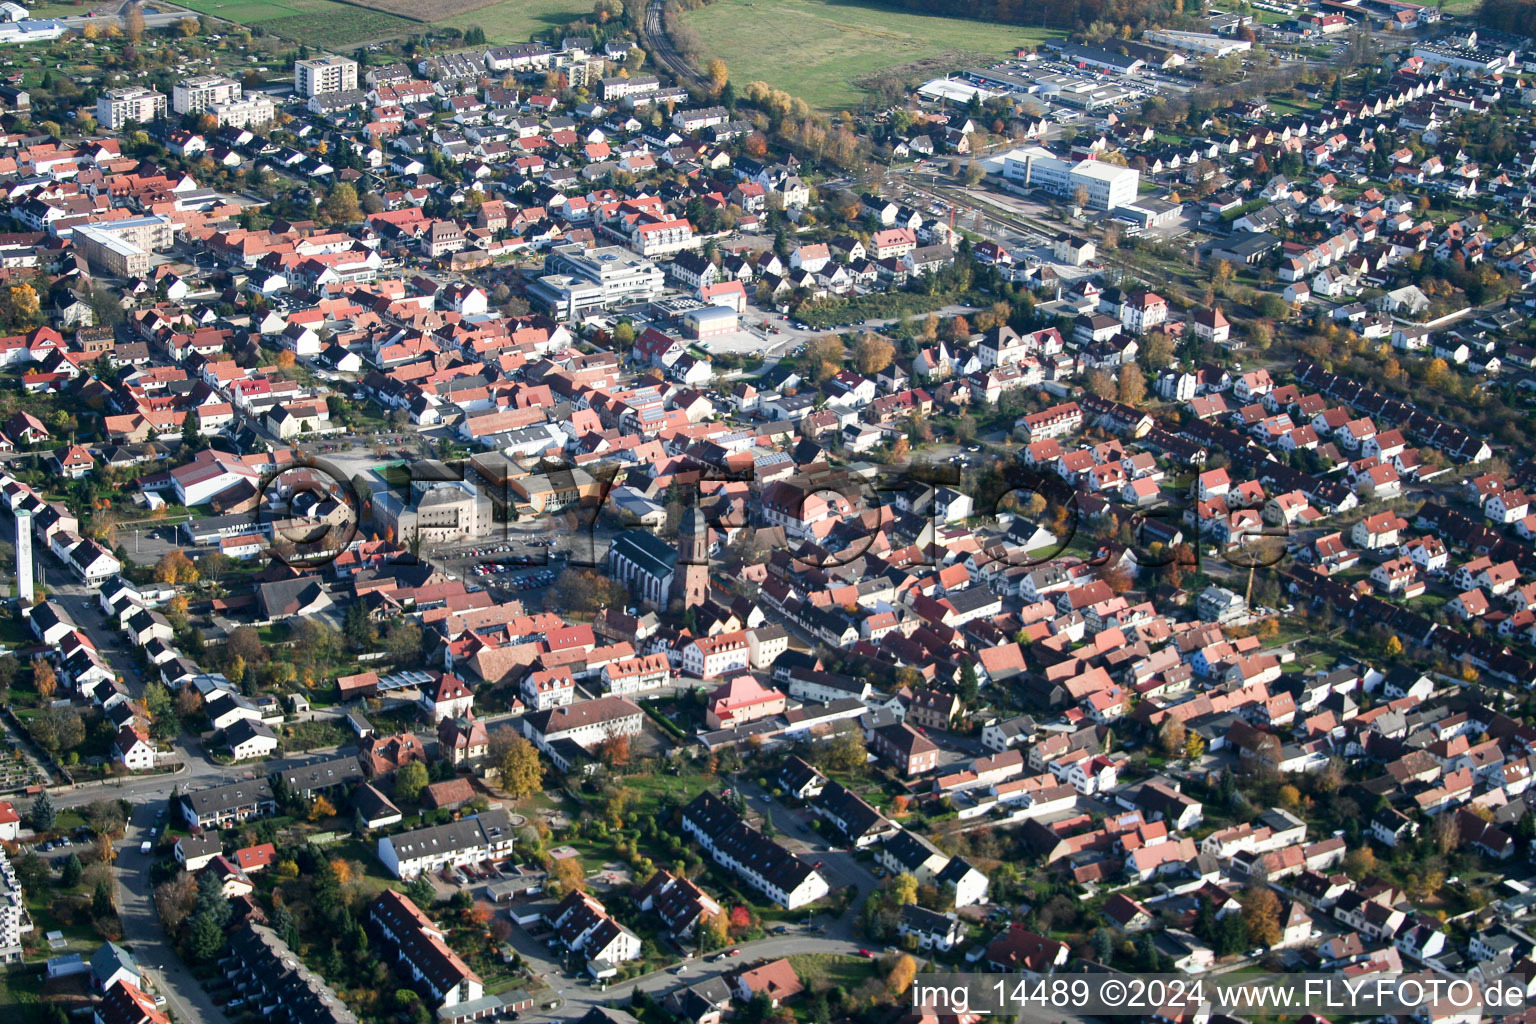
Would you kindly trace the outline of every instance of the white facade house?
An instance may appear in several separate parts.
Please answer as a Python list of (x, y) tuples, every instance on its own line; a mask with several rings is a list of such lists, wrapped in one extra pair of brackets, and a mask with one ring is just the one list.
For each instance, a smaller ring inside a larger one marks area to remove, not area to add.
[(513, 853), (514, 832), (506, 811), (491, 810), (458, 821), (379, 838), (377, 849), (379, 859), (398, 879), (407, 880), (425, 871), (436, 871), (446, 867), (455, 867), (484, 860), (499, 860)]
[(742, 821), (736, 813), (712, 793), (704, 792), (687, 806), (683, 815), (683, 828), (712, 858), (779, 905), (792, 909), (814, 902), (829, 893), (828, 883), (820, 873), (771, 839)]

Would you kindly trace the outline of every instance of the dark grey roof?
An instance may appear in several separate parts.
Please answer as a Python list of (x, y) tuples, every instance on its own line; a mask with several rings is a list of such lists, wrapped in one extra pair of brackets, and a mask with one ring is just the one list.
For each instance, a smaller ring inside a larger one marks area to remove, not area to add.
[(183, 794), (181, 799), (200, 819), (245, 806), (273, 801), (273, 794), (266, 778), (243, 781)]
[(488, 810), (476, 816), (442, 825), (414, 830), (389, 837), (399, 861), (403, 862), (426, 856), (472, 849), (510, 837), (512, 828), (507, 812), (500, 810)]

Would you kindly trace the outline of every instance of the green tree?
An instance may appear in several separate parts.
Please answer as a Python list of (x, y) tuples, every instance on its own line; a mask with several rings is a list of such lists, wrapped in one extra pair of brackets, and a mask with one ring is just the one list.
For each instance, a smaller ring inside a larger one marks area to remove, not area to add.
[(181, 436), (182, 444), (189, 454), (202, 447), (202, 437), (199, 430), (198, 418), (195, 410), (189, 409), (184, 416), (181, 427)]
[(424, 872), (417, 875), (406, 887), (405, 894), (420, 907), (429, 909), (435, 901), (436, 894), (431, 882)]
[(34, 799), (30, 809), (30, 818), (33, 829), (40, 832), (45, 832), (53, 829), (57, 819), (57, 812), (51, 797), (45, 789)]
[(973, 662), (967, 661), (962, 664), (958, 690), (958, 695), (963, 703), (970, 704), (976, 700), (979, 694), (979, 682)]
[(61, 868), (61, 884), (68, 889), (78, 885), (84, 870), (83, 865), (78, 856), (72, 853)]
[(112, 884), (109, 879), (103, 878), (96, 883), (92, 899), (92, 916), (97, 919), (112, 918), (115, 914), (115, 906), (112, 889)]
[(221, 930), (228, 925), (233, 915), (233, 908), (223, 890), (222, 882), (213, 871), (199, 874), (195, 908), (196, 913), (209, 916)]
[(428, 782), (427, 769), (419, 762), (412, 761), (397, 771), (393, 789), (395, 800), (414, 803)]
[(365, 646), (375, 640), (376, 632), (362, 601), (351, 601), (348, 605), (343, 624), (343, 633), (350, 640), (357, 644)]
[(185, 943), (186, 954), (195, 962), (208, 963), (217, 957), (225, 948), (225, 935), (223, 929), (207, 914), (199, 913), (190, 918)]
[(145, 709), (152, 720), (164, 716), (170, 716), (173, 712), (173, 699), (168, 688), (158, 681), (151, 681), (146, 686), (144, 694)]

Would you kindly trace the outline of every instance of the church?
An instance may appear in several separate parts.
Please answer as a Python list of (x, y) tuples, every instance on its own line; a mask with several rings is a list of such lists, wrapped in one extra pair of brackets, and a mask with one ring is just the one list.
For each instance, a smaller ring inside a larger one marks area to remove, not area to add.
[(673, 600), (680, 601), (684, 609), (701, 606), (708, 598), (710, 541), (708, 525), (702, 508), (695, 507), (686, 512), (681, 523), (675, 549), (653, 533), (637, 529), (624, 531), (611, 543), (608, 554), (608, 572), (611, 577), (624, 583), (638, 603), (665, 612)]

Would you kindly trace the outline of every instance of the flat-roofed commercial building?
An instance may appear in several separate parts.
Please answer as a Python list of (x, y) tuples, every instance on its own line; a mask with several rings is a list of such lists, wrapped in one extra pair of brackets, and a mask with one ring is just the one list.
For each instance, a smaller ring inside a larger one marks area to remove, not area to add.
[(1085, 192), (1088, 207), (1100, 210), (1111, 210), (1136, 201), (1139, 187), (1139, 172), (1132, 168), (1119, 166), (1096, 160), (1069, 161), (1060, 159), (1041, 146), (1030, 146), (1014, 150), (1004, 155), (1002, 172), (1004, 179), (1019, 185), (1042, 188), (1055, 194), (1072, 198), (1080, 188)]
[(582, 313), (622, 302), (649, 301), (660, 295), (664, 287), (664, 274), (652, 261), (623, 247), (612, 246), (589, 249), (577, 244), (554, 247), (546, 257), (545, 274), (531, 285), (530, 294), (557, 315), (572, 318)]

